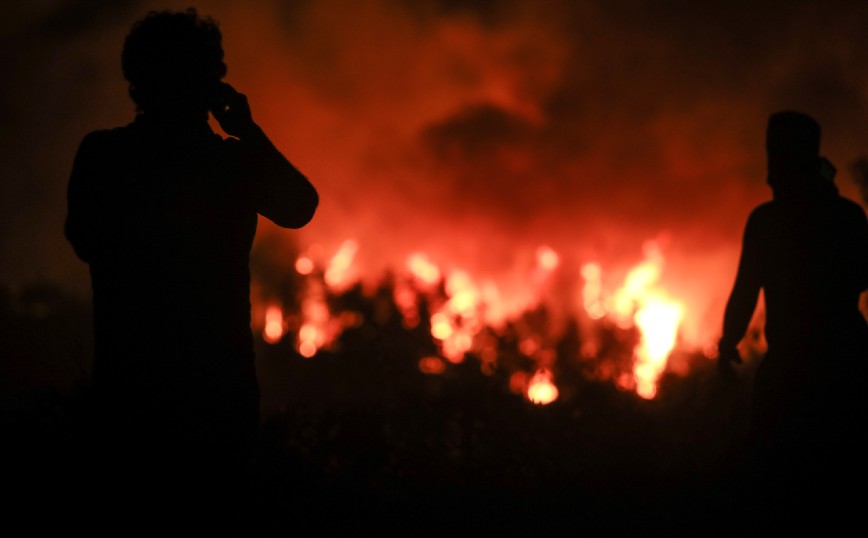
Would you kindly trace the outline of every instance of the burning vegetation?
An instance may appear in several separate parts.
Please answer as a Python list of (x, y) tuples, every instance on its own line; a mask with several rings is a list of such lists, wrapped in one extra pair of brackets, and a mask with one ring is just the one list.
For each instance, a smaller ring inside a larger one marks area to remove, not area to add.
[[(293, 506), (301, 518), (336, 510), (351, 517), (380, 522), (383, 514), (401, 513), (417, 522), (476, 520), (490, 527), (523, 525), (539, 516), (603, 534), (660, 525), (662, 529), (705, 522), (718, 507), (737, 498), (741, 490), (740, 449), (744, 434), (747, 378), (724, 387), (703, 346), (683, 336), (682, 325), (690, 313), (683, 298), (663, 285), (666, 256), (660, 241), (647, 241), (637, 263), (620, 270), (597, 260), (574, 261), (568, 252), (542, 244), (528, 251), (518, 278), (487, 278), (423, 251), (411, 252), (400, 265), (371, 279), (357, 257), (365, 254), (364, 242), (347, 240), (330, 250), (314, 245), (292, 253), (281, 263), (264, 257), (281, 251), (269, 243), (254, 255), (253, 326), (259, 333), (257, 368), (262, 386), (265, 436), (258, 490), (266, 510), (294, 522), (286, 507)], [(268, 342), (269, 323), (281, 331), (281, 339)]]
[(416, 348), (408, 351), (423, 375), (441, 375), (453, 366), (470, 361), (485, 375), (503, 374), (510, 391), (524, 396), (529, 402), (545, 406), (560, 398), (565, 381), (559, 378), (568, 369), (588, 379), (610, 382), (621, 389), (651, 400), (657, 395), (659, 378), (666, 372), (684, 376), (692, 363), (705, 359), (700, 346), (681, 339), (679, 329), (686, 314), (684, 301), (672, 296), (660, 283), (665, 260), (660, 244), (651, 240), (644, 245), (644, 258), (629, 270), (621, 283), (611, 288), (603, 264), (587, 260), (577, 268), (565, 267), (562, 256), (550, 246), (540, 245), (524, 268), (524, 275), (510, 284), (490, 278), (478, 278), (462, 268), (439, 262), (421, 251), (409, 254), (402, 266), (376, 280), (366, 282), (354, 261), (361, 247), (355, 240), (346, 240), (331, 255), (316, 245), (297, 255), (291, 266), (278, 270), (295, 283), (280, 296), (260, 283), (254, 296), (254, 323), (263, 341), (271, 345), (289, 342), (299, 356), (315, 360), (321, 352), (338, 352), (345, 332), (364, 330), (372, 324), (384, 325), (387, 317), (396, 316), (401, 322), (393, 329), (416, 336)]

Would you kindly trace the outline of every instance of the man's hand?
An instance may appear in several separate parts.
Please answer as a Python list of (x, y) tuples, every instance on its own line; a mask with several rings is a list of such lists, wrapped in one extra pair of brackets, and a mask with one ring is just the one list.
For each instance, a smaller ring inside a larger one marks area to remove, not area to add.
[(211, 111), (220, 126), (226, 134), (241, 139), (254, 135), (259, 132), (259, 128), (253, 120), (247, 97), (237, 91), (230, 85), (226, 83), (219, 84)]
[(717, 365), (720, 376), (725, 379), (733, 379), (737, 376), (735, 365), (739, 365), (743, 362), (736, 346), (732, 345), (726, 345), (720, 344), (718, 347), (718, 352)]

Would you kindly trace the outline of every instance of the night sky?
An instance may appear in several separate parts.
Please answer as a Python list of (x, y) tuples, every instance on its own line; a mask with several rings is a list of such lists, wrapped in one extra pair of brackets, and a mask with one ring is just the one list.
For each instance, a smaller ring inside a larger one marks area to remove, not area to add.
[[(742, 227), (751, 208), (771, 196), (764, 182), (764, 129), (769, 112), (793, 108), (814, 115), (824, 128), (822, 151), (838, 166), (838, 187), (852, 200), (860, 195), (849, 168), (868, 150), (868, 4), (861, 2), (701, 2), (336, 1), (198, 2), (197, 9), (221, 23), (228, 67), (227, 81), (249, 96), (255, 118), (276, 144), (317, 186), (323, 203), (312, 224), (299, 232), (279, 232), (288, 252), (317, 244), (330, 253), (346, 238), (358, 240), (361, 270), (373, 275), (420, 249), (442, 264), (460, 266), (482, 275), (502, 275), (540, 244), (552, 245), (567, 260), (626, 266), (640, 260), (643, 241), (656, 238), (664, 245), (668, 277), (692, 307), (692, 316), (718, 320), (734, 273)], [(43, 1), (6, 5), (0, 28), (2, 142), (0, 148), (0, 284), (21, 285), (42, 279), (85, 297), (89, 288), (86, 266), (77, 260), (63, 236), (66, 183), (78, 143), (88, 131), (127, 124), (136, 113), (120, 71), (120, 50), (129, 27), (151, 9), (186, 8), (190, 3)], [(259, 240), (277, 229), (263, 221)]]

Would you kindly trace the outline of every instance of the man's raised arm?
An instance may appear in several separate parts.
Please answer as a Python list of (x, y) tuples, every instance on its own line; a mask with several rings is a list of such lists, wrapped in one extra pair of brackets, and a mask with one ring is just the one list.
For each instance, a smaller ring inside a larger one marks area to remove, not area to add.
[(222, 102), (211, 111), (225, 132), (238, 139), (237, 145), (245, 164), (245, 171), (253, 188), (253, 199), (257, 212), (284, 228), (300, 228), (311, 220), (320, 200), (314, 186), (273, 145), (262, 130), (253, 120), (246, 96), (236, 91), (229, 84), (222, 84)]

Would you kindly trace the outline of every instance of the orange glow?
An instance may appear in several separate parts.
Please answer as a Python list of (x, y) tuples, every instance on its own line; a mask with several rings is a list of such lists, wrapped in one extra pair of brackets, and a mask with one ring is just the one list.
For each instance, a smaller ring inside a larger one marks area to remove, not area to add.
[(313, 278), (306, 280), (305, 296), (301, 303), (301, 323), (296, 340), (296, 345), (299, 352), (304, 357), (311, 358), (321, 349), (331, 344), (345, 327), (354, 325), (359, 321), (355, 315), (333, 318), (326, 302), (326, 292), (321, 280)]
[(497, 362), (497, 353), (495, 349), (491, 347), (486, 347), (481, 350), (480, 354), (480, 358), (484, 364), (493, 365)]
[(510, 376), (509, 383), (509, 387), (512, 392), (516, 394), (521, 394), (525, 393), (528, 385), (528, 374), (525, 372), (520, 370), (515, 372)]
[(314, 325), (310, 323), (306, 323), (300, 328), (298, 335), (298, 349), (300, 354), (307, 358), (313, 357), (324, 342), (324, 334)]
[(560, 259), (557, 253), (550, 247), (545, 245), (538, 248), (536, 254), (539, 267), (547, 271), (552, 271), (557, 268), (560, 262)]
[(421, 253), (414, 253), (408, 257), (406, 265), (408, 269), (417, 280), (424, 285), (428, 286), (432, 286), (438, 283), (441, 278), (441, 271), (436, 265), (430, 262), (425, 254)]
[(456, 349), (463, 353), (465, 353), (471, 349), (473, 341), (472, 335), (466, 331), (458, 331), (454, 336), (454, 345)]
[(553, 382), (551, 372), (546, 369), (539, 369), (529, 381), (526, 396), (533, 403), (541, 405), (546, 405), (555, 401), (559, 395), (559, 391)]
[(303, 357), (307, 358), (311, 358), (317, 353), (317, 349), (316, 345), (309, 341), (305, 341), (300, 343), (298, 348), (299, 352)]
[(707, 344), (703, 349), (703, 355), (707, 358), (711, 360), (717, 359), (719, 355), (719, 350), (717, 345), (712, 343), (713, 344)]
[(581, 274), (585, 282), (582, 293), (583, 297), (583, 304), (586, 311), (592, 319), (601, 319), (606, 315), (607, 311), (602, 295), (602, 285), (601, 281), (602, 271), (599, 265), (595, 263), (586, 263), (581, 270)]
[(265, 319), (265, 325), (263, 331), (263, 339), (270, 344), (275, 344), (281, 340), (285, 331), (285, 327), (282, 310), (279, 306), (273, 305), (266, 308)]
[(314, 266), (314, 262), (308, 257), (303, 255), (298, 257), (295, 264), (295, 268), (298, 273), (302, 275), (308, 275), (313, 272)]
[(400, 281), (395, 284), (393, 292), (393, 299), (403, 318), (403, 325), (407, 328), (415, 328), (420, 322), (417, 294), (413, 287), (404, 281)]
[[(714, 302), (729, 290), (735, 274), (742, 219), (768, 189), (757, 177), (764, 163), (760, 137), (763, 99), (695, 79), (699, 92), (680, 84), (685, 64), (667, 62), (694, 56), (665, 54), (694, 32), (660, 32), (659, 24), (645, 26), (638, 37), (619, 33), (633, 28), (628, 11), (533, 2), (484, 3), (485, 9), (460, 7), (458, 2), (422, 2), (422, 8), (383, 0), (369, 2), (308, 2), (298, 9), (283, 9), (284, 2), (211, 4), (223, 26), (232, 83), (248, 94), (254, 115), (271, 140), (315, 185), (322, 202), (310, 224), (292, 232), (260, 217), (252, 260), (252, 325), (259, 347), (308, 358), (338, 350), (342, 332), (357, 322), (341, 316), (342, 309), (364, 310), (364, 326), (346, 335), (346, 351), (354, 340), (407, 346), (406, 367), (421, 378), (412, 362), (429, 353), (447, 365), (459, 361), (493, 363), (503, 384), (521, 368), (527, 370), (520, 394), (527, 392), (529, 377), (545, 365), (556, 373), (562, 400), (572, 393), (564, 383), (586, 374), (652, 398), (672, 358), (689, 345), (697, 351), (718, 335), (724, 304)], [(672, 240), (642, 257), (640, 244), (663, 226), (672, 228)], [(756, 85), (760, 92), (789, 80), (783, 70), (805, 67), (796, 61), (783, 64), (773, 80)], [(624, 60), (648, 55), (655, 68), (619, 69)], [(279, 298), (286, 311), (271, 322), (266, 307)], [(612, 29), (605, 35), (575, 31), (577, 25)], [(841, 39), (818, 39), (816, 43), (837, 45)], [(377, 296), (367, 285), (384, 283)], [(652, 93), (628, 91), (644, 85)], [(868, 317), (868, 293), (861, 304)]]
[(441, 374), (445, 371), (446, 365), (442, 359), (438, 357), (429, 356), (421, 359), (418, 364), (420, 371), (426, 374), (433, 375)]
[(311, 325), (307, 324), (303, 325), (299, 332), (299, 338), (304, 341), (315, 341), (317, 336), (317, 329)]
[(617, 378), (615, 383), (617, 388), (625, 391), (634, 390), (636, 387), (636, 381), (635, 376), (631, 374), (626, 372), (622, 372)]
[(519, 349), (522, 353), (527, 356), (533, 356), (536, 351), (539, 350), (539, 345), (536, 340), (530, 338), (526, 338), (519, 343)]
[(446, 359), (455, 364), (463, 362), (465, 354), (471, 349), (473, 341), (472, 335), (465, 331), (457, 331), (453, 336), (445, 340), (441, 344), (441, 351)]
[(468, 317), (474, 317), (480, 300), (480, 294), (469, 275), (463, 271), (457, 271), (449, 275), (447, 280), (446, 289), (447, 293), (450, 297), (447, 307), (452, 313)]
[(431, 319), (431, 335), (440, 340), (445, 340), (451, 336), (453, 332), (453, 328), (451, 323), (444, 313), (435, 313)]
[[(267, 263), (281, 264), (291, 277), (284, 281), (269, 268), (253, 275), (265, 292), (253, 309), (256, 335), (264, 334), (263, 313), (270, 299), (280, 297), (295, 315), (295, 302), (306, 301), (282, 332), (284, 341), (311, 356), (335, 344), (345, 324), (337, 312), (359, 304), (359, 297), (336, 297), (359, 282), (366, 286), (388, 273), (395, 305), (363, 288), (366, 330), (416, 328), (412, 335), (427, 340), (421, 348), (446, 360), (478, 360), (487, 345), (496, 349), (498, 371), (506, 378), (519, 366), (533, 373), (539, 366), (539, 350), (517, 348), (527, 337), (558, 352), (557, 368), (569, 361), (582, 361), (583, 373), (610, 359), (611, 381), (625, 371), (632, 377), (650, 354), (634, 343), (657, 348), (672, 330), (636, 320), (652, 292), (683, 307), (682, 320), (673, 323), (678, 345), (702, 346), (719, 336), (719, 319), (737, 260), (741, 219), (765, 191), (762, 181), (752, 180), (763, 163), (762, 147), (753, 145), (758, 102), (715, 88), (695, 103), (662, 72), (683, 73), (680, 63), (654, 69), (593, 71), (642, 53), (643, 40), (610, 39), (617, 47), (587, 47), (557, 15), (562, 12), (593, 27), (601, 22), (623, 23), (605, 10), (557, 8), (534, 2), (497, 4), (497, 9), (405, 9), (402, 2), (344, 2), (339, 10), (327, 2), (314, 2), (292, 12), (293, 23), (306, 31), (287, 33), (286, 16), (274, 16), (273, 6), (223, 10), (227, 55), (235, 42), (231, 77), (239, 89), (248, 92), (257, 119), (274, 143), (314, 182), (323, 202), (311, 224), (291, 233), (261, 219), (256, 243)], [(673, 227), (665, 274), (654, 274), (654, 264), (625, 280), (628, 271), (643, 260), (632, 251), (662, 225)], [(602, 95), (598, 111), (577, 121), (569, 114), (551, 113), (564, 98), (580, 109), (587, 95)], [(648, 100), (605, 90), (626, 88), (637, 81), (672, 99)], [(713, 203), (703, 205), (684, 190), (699, 184)], [(317, 329), (317, 339), (298, 341), (298, 328), (309, 323)], [(577, 329), (580, 337), (572, 346), (555, 345)], [(655, 369), (642, 367), (647, 383), (655, 383)], [(495, 346), (482, 340), (489, 333), (499, 340)], [(681, 42), (671, 35), (662, 36), (666, 45)], [(668, 359), (650, 361), (666, 369)]]

